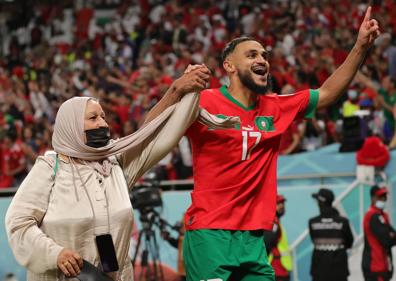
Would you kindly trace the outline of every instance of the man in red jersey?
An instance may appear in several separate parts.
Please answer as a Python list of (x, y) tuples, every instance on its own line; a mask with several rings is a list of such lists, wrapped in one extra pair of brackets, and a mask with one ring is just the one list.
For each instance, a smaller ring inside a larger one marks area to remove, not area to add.
[(366, 281), (389, 281), (392, 277), (393, 273), (392, 256), (391, 248), (396, 244), (396, 230), (390, 225), (389, 216), (384, 210), (387, 198), (387, 188), (375, 185), (370, 189), (371, 201), (371, 205), (364, 217), (363, 225), (364, 229), (364, 247), (362, 261), (362, 266), (364, 277)]
[(201, 91), (200, 105), (211, 113), (220, 116), (240, 116), (241, 125), (232, 130), (208, 130), (206, 126), (195, 121), (186, 133), (192, 143), (195, 187), (191, 194), (192, 204), (185, 214), (186, 231), (183, 251), (188, 281), (217, 281), (236, 280), (241, 281), (274, 280), (274, 273), (268, 261), (263, 241), (263, 230), (270, 230), (274, 221), (276, 201), (276, 177), (277, 159), (281, 135), (295, 119), (312, 117), (316, 108), (323, 108), (334, 102), (344, 93), (379, 33), (377, 20), (370, 19), (372, 8), (368, 8), (355, 45), (345, 61), (324, 83), (319, 89), (302, 91), (295, 94), (281, 96), (269, 93), (269, 72), (268, 53), (256, 39), (244, 37), (235, 39), (227, 44), (222, 54), (223, 66), (230, 80), (230, 85), (215, 89)]

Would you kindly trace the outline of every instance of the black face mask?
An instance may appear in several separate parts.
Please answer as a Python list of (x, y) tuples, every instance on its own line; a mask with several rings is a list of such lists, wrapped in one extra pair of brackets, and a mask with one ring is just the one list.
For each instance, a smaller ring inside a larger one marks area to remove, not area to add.
[(87, 130), (85, 131), (86, 135), (87, 142), (86, 145), (91, 147), (98, 148), (102, 147), (107, 145), (110, 139), (110, 132), (108, 127), (101, 127), (95, 129)]

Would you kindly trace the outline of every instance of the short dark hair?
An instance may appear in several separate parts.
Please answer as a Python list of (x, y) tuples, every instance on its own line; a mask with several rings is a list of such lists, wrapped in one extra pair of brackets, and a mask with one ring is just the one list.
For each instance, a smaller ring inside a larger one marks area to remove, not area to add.
[(221, 62), (223, 63), (227, 57), (231, 54), (240, 43), (247, 41), (255, 41), (261, 44), (259, 41), (252, 37), (246, 36), (241, 36), (243, 37), (239, 37), (235, 38), (229, 42), (227, 44), (224, 48), (221, 55)]

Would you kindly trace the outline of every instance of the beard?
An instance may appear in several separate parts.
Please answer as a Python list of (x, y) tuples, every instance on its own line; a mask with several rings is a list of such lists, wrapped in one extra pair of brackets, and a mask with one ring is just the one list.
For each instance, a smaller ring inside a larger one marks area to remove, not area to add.
[(267, 84), (263, 86), (258, 84), (254, 82), (254, 80), (250, 71), (246, 70), (246, 71), (239, 73), (238, 71), (238, 76), (242, 84), (247, 88), (254, 93), (258, 95), (264, 95), (270, 92), (272, 88), (271, 79), (270, 73), (269, 75), (268, 73), (267, 80)]

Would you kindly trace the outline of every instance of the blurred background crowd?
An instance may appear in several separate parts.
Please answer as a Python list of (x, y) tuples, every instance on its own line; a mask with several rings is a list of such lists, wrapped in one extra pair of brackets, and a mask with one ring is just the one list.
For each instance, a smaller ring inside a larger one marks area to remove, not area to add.
[[(273, 93), (288, 94), (304, 89), (319, 87), (336, 67), (341, 64), (352, 47), (368, 1), (325, 0), (321, 1), (305, 0), (298, 1), (276, 0), (271, 1), (237, 0), (204, 0), (196, 1), (180, 0), (164, 1), (150, 0), (22, 1), (0, 1), (0, 187), (17, 186), (26, 175), (36, 157), (51, 149), (51, 138), (55, 115), (60, 104), (74, 95), (100, 98), (114, 139), (137, 131), (149, 109), (158, 101), (175, 78), (179, 77), (189, 64), (206, 64), (213, 74), (209, 87), (218, 87), (228, 82), (219, 60), (221, 50), (230, 39), (243, 35), (256, 37), (270, 52)], [(318, 112), (313, 120), (296, 123), (284, 134), (280, 150), (282, 154), (310, 151), (334, 142), (342, 142), (344, 152), (361, 148), (352, 146), (370, 135), (375, 135), (390, 148), (396, 147), (395, 127), (396, 105), (396, 2), (392, 0), (373, 0), (373, 17), (379, 21), (382, 33), (343, 99), (331, 108)], [(176, 149), (159, 163), (158, 173), (161, 179), (182, 179), (192, 177), (189, 142), (184, 138)]]

